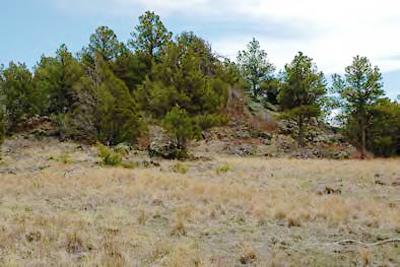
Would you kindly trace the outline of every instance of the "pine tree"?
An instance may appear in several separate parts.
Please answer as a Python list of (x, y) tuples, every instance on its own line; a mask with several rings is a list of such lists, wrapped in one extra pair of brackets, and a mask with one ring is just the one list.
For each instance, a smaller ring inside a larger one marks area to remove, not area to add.
[(351, 129), (356, 136), (356, 143), (361, 149), (362, 157), (366, 156), (367, 138), (367, 130), (371, 117), (370, 109), (372, 105), (376, 104), (378, 100), (384, 93), (382, 89), (383, 85), (381, 82), (382, 76), (378, 67), (372, 67), (370, 61), (365, 57), (355, 56), (352, 65), (346, 67), (344, 78), (338, 75), (333, 75), (333, 90), (339, 94), (344, 101), (342, 108), (346, 121), (348, 130)]
[(177, 104), (188, 112), (192, 116), (203, 114), (210, 114), (217, 113), (225, 105), (227, 98), (230, 84), (226, 82), (221, 74), (223, 70), (223, 66), (213, 54), (209, 45), (203, 40), (199, 38), (192, 33), (184, 33), (177, 38), (177, 43), (170, 43), (161, 57), (160, 62), (153, 67), (152, 74), (153, 80), (147, 79), (137, 94), (137, 98), (142, 105), (143, 108), (147, 108), (156, 118), (161, 118)]
[(286, 115), (297, 122), (299, 129), (298, 140), (298, 144), (301, 148), (304, 144), (303, 142), (304, 128), (305, 124), (308, 119), (319, 116), (321, 112), (320, 106), (318, 104), (318, 99), (326, 93), (324, 78), (323, 72), (318, 72), (317, 68), (310, 58), (299, 52), (291, 63), (286, 65), (283, 77), (283, 83), (277, 98), (282, 108), (286, 111)]
[(267, 53), (260, 47), (260, 43), (254, 38), (247, 46), (247, 50), (240, 51), (237, 56), (237, 60), (242, 72), (243, 77), (251, 84), (251, 88), (253, 96), (260, 96), (261, 92), (260, 88), (261, 82), (269, 80), (272, 76), (272, 72), (275, 70), (275, 66), (267, 60)]

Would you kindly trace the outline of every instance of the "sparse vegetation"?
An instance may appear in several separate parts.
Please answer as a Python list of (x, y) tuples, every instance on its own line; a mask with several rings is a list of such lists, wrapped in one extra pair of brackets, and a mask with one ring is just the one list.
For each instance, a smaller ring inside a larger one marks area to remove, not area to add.
[[(400, 236), (400, 213), (398, 199), (400, 164), (399, 159), (351, 160), (344, 161), (246, 158), (232, 157), (209, 153), (213, 160), (198, 160), (179, 163), (162, 159), (159, 165), (137, 165), (134, 171), (118, 166), (111, 168), (97, 164), (97, 150), (87, 146), (77, 149), (76, 144), (49, 139), (41, 140), (17, 138), (4, 141), (4, 160), (0, 168), (0, 244), (1, 250), (0, 265), (109, 265), (116, 266), (153, 265), (180, 266), (212, 265), (232, 266), (244, 264), (259, 266), (286, 265), (292, 266), (305, 265), (323, 266), (329, 263), (341, 266), (369, 264), (395, 266), (400, 264), (398, 249)], [(48, 159), (66, 153), (74, 160), (66, 163)], [(229, 178), (216, 174), (216, 169), (229, 170)], [(146, 157), (142, 155), (131, 158), (136, 162), (146, 161)]]
[(216, 173), (218, 174), (223, 173), (225, 173), (231, 170), (231, 166), (229, 164), (225, 164), (225, 165), (217, 167), (216, 169)]
[(99, 155), (105, 165), (114, 166), (120, 165), (122, 162), (122, 156), (120, 153), (113, 150), (99, 143), (97, 146), (99, 150)]

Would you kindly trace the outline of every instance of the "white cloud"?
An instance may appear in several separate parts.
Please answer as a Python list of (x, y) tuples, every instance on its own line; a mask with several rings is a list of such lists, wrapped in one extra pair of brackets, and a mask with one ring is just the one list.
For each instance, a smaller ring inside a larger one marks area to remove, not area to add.
[(235, 58), (237, 51), (245, 48), (246, 44), (254, 35), (259, 40), (273, 62), (280, 68), (286, 63), (291, 61), (295, 54), (300, 50), (314, 59), (320, 69), (327, 73), (343, 71), (345, 66), (351, 64), (352, 57), (358, 54), (369, 58), (373, 65), (377, 65), (384, 71), (400, 69), (400, 36), (398, 32), (400, 25), (400, 4), (395, 0), (250, 0), (116, 0), (112, 1), (98, 0), (89, 0), (83, 1), (71, 0), (56, 3), (72, 4), (76, 11), (76, 4), (80, 3), (81, 7), (90, 7), (97, 6), (111, 14), (125, 16), (131, 15), (133, 10), (153, 10), (164, 17), (178, 19), (185, 23), (189, 18), (192, 24), (194, 19), (198, 19), (199, 23), (212, 17), (213, 21), (233, 21), (237, 24), (254, 24), (262, 28), (272, 22), (283, 23), (299, 30), (298, 35), (304, 37), (291, 39), (273, 38), (269, 35), (257, 35), (256, 33), (240, 31), (229, 36), (225, 34), (210, 40), (215, 50), (222, 54)]

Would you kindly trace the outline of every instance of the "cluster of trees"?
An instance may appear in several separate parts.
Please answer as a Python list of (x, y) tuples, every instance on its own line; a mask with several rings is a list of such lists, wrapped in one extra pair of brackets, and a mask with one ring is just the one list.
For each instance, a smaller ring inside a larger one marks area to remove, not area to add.
[[(367, 58), (356, 56), (351, 66), (346, 68), (344, 76), (334, 75), (332, 89), (327, 87), (323, 72), (319, 71), (312, 59), (300, 52), (295, 57), (278, 75), (257, 40), (253, 39), (244, 51), (239, 51), (236, 64), (215, 54), (208, 43), (191, 32), (185, 32), (175, 37), (165, 27), (158, 16), (152, 12), (147, 12), (139, 18), (139, 23), (131, 33), (131, 39), (124, 43), (119, 41), (115, 33), (106, 26), (99, 27), (91, 37), (88, 46), (74, 56), (64, 44), (57, 50), (55, 57), (42, 57), (32, 72), (23, 64), (11, 62), (8, 67), (0, 66), (0, 144), (6, 133), (11, 136), (25, 119), (36, 115), (47, 116), (58, 126), (58, 133), (64, 138), (76, 139), (112, 145), (123, 143), (134, 144), (139, 137), (146, 134), (148, 124), (161, 124), (174, 138), (174, 147), (179, 151), (185, 150), (188, 141), (199, 137), (201, 132), (223, 121), (221, 111), (226, 104), (230, 87), (247, 89), (254, 99), (276, 105), (289, 118), (296, 121), (299, 128), (298, 141), (300, 147), (304, 145), (303, 136), (310, 118), (320, 118), (327, 108), (341, 108), (340, 120), (343, 131), (365, 154), (367, 150), (386, 156), (400, 153), (400, 108), (398, 103), (383, 97), (381, 75), (377, 67), (373, 68)], [(328, 89), (334, 92), (337, 97), (327, 97)]]
[[(254, 99), (277, 104), (288, 118), (296, 121), (299, 129), (298, 134), (298, 146), (303, 146), (303, 134), (308, 121), (312, 118), (318, 118), (324, 115), (332, 109), (340, 110), (337, 120), (340, 124), (342, 131), (349, 140), (359, 148), (363, 157), (370, 151), (380, 156), (400, 155), (400, 103), (384, 97), (382, 76), (378, 67), (373, 67), (367, 58), (358, 56), (354, 57), (351, 65), (345, 68), (345, 73), (343, 77), (337, 74), (332, 75), (333, 84), (329, 89), (324, 74), (318, 70), (312, 59), (299, 52), (290, 64), (285, 65), (285, 69), (278, 74), (274, 75), (275, 66), (268, 61), (266, 52), (260, 48), (259, 42), (254, 39), (248, 44), (247, 50), (239, 52), (237, 61), (251, 94)], [(330, 96), (326, 95), (329, 90)]]
[[(89, 45), (75, 56), (63, 45), (57, 50), (55, 58), (43, 56), (35, 67), (33, 73), (23, 64), (11, 62), (7, 68), (2, 66), (0, 70), (0, 97), (1, 109), (0, 126), (9, 135), (15, 132), (25, 119), (37, 115), (50, 117), (57, 125), (62, 137), (114, 145), (124, 142), (134, 144), (140, 136), (146, 134), (148, 123), (160, 123), (173, 135), (176, 149), (185, 149), (188, 140), (199, 136), (200, 131), (213, 126), (221, 121), (220, 110), (224, 107), (227, 100), (229, 88), (239, 81), (240, 77), (231, 68), (232, 64), (216, 56), (208, 43), (191, 32), (184, 32), (174, 38), (160, 20), (159, 16), (151, 12), (147, 12), (139, 18), (140, 24), (134, 28), (131, 39), (124, 43), (119, 41), (115, 33), (106, 26), (99, 27), (91, 37)], [(0, 137), (5, 136), (3, 131)]]

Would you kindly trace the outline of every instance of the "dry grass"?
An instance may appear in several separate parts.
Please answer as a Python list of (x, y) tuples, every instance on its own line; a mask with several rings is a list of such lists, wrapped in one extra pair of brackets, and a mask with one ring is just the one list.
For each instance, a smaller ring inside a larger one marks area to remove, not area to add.
[[(8, 140), (4, 146), (4, 160), (0, 167), (0, 266), (41, 266), (45, 265), (66, 266), (76, 265), (89, 266), (228, 266), (242, 265), (263, 266), (335, 266), (362, 265), (400, 266), (399, 244), (385, 244), (368, 248), (355, 244), (340, 245), (338, 241), (350, 239), (365, 243), (371, 243), (390, 238), (400, 238), (400, 187), (396, 183), (400, 178), (400, 159), (357, 161), (304, 160), (220, 157), (213, 155), (213, 160), (186, 162), (162, 161), (160, 167), (127, 169), (102, 167), (96, 163), (95, 153), (92, 149), (68, 143), (59, 144), (55, 141), (38, 142), (26, 140)], [(136, 157), (131, 160), (144, 160)]]

